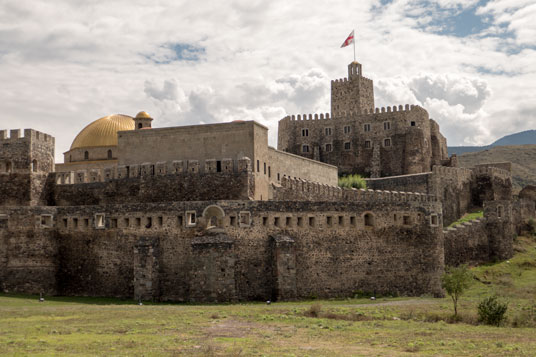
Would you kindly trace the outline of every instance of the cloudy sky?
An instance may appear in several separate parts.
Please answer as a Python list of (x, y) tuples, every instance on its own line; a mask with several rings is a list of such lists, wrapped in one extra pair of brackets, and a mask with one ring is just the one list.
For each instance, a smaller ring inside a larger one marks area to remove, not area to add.
[(0, 4), (0, 128), (33, 128), (55, 135), (58, 162), (64, 161), (61, 154), (68, 149), (75, 135), (89, 122), (106, 115), (116, 113), (134, 115), (143, 109), (155, 117), (155, 127), (254, 119), (266, 125), (271, 129), (270, 143), (276, 146), (277, 121), (288, 114), (328, 112), (330, 107), (330, 79), (346, 77), (348, 63), (353, 60), (352, 47), (341, 49), (340, 45), (352, 29), (356, 28), (357, 58), (363, 65), (365, 75), (374, 80), (376, 106), (415, 104), (423, 105), (439, 123), (450, 145), (487, 144), (506, 134), (536, 128), (536, 0), (389, 0), (329, 1), (247, 0), (225, 1), (139, 0), (117, 1), (85, 0), (2, 0)]

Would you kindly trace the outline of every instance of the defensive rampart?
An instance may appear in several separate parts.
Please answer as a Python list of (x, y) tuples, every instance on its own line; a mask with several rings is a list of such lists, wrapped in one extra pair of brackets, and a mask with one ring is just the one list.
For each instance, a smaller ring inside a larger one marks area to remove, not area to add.
[[(54, 207), (10, 210), (3, 209), (8, 221), (0, 231), (4, 259), (0, 281), (3, 290), (36, 293), (42, 290), (64, 295), (80, 295), (134, 297), (138, 295), (145, 299), (184, 301), (201, 301), (256, 300), (351, 296), (356, 290), (414, 295), (441, 294), (439, 278), (442, 271), (443, 249), (440, 227), (431, 224), (431, 217), (441, 208), (438, 202), (421, 202), (418, 208), (407, 202), (385, 202), (379, 210), (375, 202), (317, 202), (228, 201), (224, 202), (186, 202), (163, 204), (134, 204), (74, 207)], [(33, 277), (40, 264), (47, 267), (42, 271)], [(39, 246), (51, 247), (37, 255)], [(393, 212), (400, 214), (400, 219), (394, 220)], [(27, 239), (9, 239), (23, 236)], [(12, 278), (16, 269), (17, 279)], [(30, 244), (32, 249), (23, 249)]]

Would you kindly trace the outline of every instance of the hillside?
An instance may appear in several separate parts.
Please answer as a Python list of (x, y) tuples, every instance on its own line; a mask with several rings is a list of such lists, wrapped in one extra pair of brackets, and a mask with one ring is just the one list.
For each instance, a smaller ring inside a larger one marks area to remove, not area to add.
[(536, 145), (520, 145), (516, 146), (496, 146), (482, 151), (467, 153), (458, 156), (459, 165), (462, 167), (473, 167), (477, 164), (508, 161), (512, 162), (512, 173), (514, 189), (517, 193), (524, 186), (529, 184), (536, 185)]
[(460, 155), (465, 153), (481, 151), (484, 150), (499, 146), (524, 145), (536, 145), (536, 130), (529, 130), (505, 136), (497, 140), (491, 144), (486, 146), (452, 146), (448, 147), (449, 154), (455, 154)]

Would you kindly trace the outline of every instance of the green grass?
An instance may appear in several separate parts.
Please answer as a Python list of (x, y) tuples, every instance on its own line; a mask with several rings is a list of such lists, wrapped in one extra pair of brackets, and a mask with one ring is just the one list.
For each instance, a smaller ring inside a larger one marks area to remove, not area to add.
[(458, 220), (450, 224), (448, 227), (453, 227), (472, 220), (480, 218), (483, 218), (483, 210), (480, 210), (478, 211), (467, 213), (464, 215)]
[[(173, 304), (145, 304), (139, 307), (135, 301), (93, 298), (48, 298), (40, 304), (36, 296), (0, 295), (0, 355), (14, 356), (25, 355), (40, 356), (63, 355), (92, 356), (96, 355), (197, 356), (314, 356), (340, 355), (405, 356), (411, 355), (476, 356), (534, 356), (536, 349), (536, 322), (529, 319), (536, 314), (536, 242), (535, 238), (519, 237), (516, 242), (516, 256), (507, 262), (481, 266), (471, 269), (478, 279), (461, 299), (459, 309), (462, 322), (452, 323), (452, 304), (449, 298), (435, 299), (427, 297), (409, 298), (351, 299), (273, 303), (269, 305), (256, 303), (213, 305)], [(506, 325), (500, 327), (479, 325), (476, 316), (476, 307), (483, 298), (496, 293), (500, 298), (509, 302)]]

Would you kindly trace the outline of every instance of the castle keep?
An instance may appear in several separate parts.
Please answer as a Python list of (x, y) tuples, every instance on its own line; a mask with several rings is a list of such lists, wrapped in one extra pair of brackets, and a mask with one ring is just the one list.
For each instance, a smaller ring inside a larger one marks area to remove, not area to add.
[(435, 165), (447, 164), (448, 160), (446, 140), (439, 131), (439, 126), (434, 120), (430, 119), (426, 110), (418, 106), (411, 105), (397, 105), (374, 109), (373, 84), (371, 80), (363, 77), (361, 64), (353, 61), (348, 67), (348, 78), (331, 81), (331, 114), (308, 114), (287, 116), (279, 122), (278, 137), (278, 149), (284, 151), (337, 166), (340, 174), (360, 173), (372, 177), (390, 176), (428, 172)]
[[(414, 295), (426, 294), (441, 295), (440, 277), (446, 265), (483, 262), (511, 257), (513, 236), (536, 213), (534, 200), (512, 198), (509, 164), (482, 165), (469, 170), (456, 167), (456, 158), (447, 158), (446, 141), (424, 109), (417, 106), (374, 108), (373, 82), (363, 77), (360, 63), (349, 64), (349, 78), (332, 82), (332, 115), (289, 116), (280, 121), (278, 149), (268, 146), (267, 128), (253, 121), (161, 128), (152, 128), (153, 117), (142, 111), (135, 116), (111, 115), (94, 121), (80, 132), (67, 152), (63, 164), (54, 164), (54, 137), (32, 130), (0, 130), (0, 291), (81, 296), (108, 296), (165, 301), (229, 301), (351, 296), (357, 291)], [(342, 189), (337, 186), (338, 173), (369, 172), (368, 189)], [(485, 217), (451, 229), (446, 226), (474, 207), (483, 209)]]

